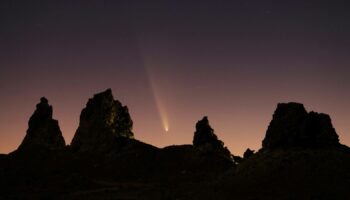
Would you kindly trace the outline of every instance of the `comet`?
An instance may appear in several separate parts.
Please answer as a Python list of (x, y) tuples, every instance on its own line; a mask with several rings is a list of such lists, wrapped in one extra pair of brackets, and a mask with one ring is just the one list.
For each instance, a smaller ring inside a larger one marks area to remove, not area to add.
[(155, 102), (162, 125), (165, 132), (169, 132), (169, 123), (168, 116), (166, 110), (166, 108), (162, 100), (161, 96), (159, 92), (159, 87), (158, 89), (157, 85), (154, 80), (155, 80), (155, 77), (147, 67), (148, 75), (152, 91), (155, 101)]
[(151, 60), (151, 56), (147, 55), (147, 51), (145, 50), (145, 46), (147, 46), (147, 42), (146, 42), (145, 38), (137, 37), (138, 44), (139, 46), (139, 50), (140, 56), (143, 62), (144, 67), (146, 72), (146, 75), (149, 81), (150, 86), (154, 97), (155, 103), (161, 122), (163, 128), (165, 132), (169, 132), (169, 122), (168, 115), (166, 109), (166, 107), (161, 96), (161, 91), (159, 87), (160, 83), (155, 81), (157, 81), (157, 76), (155, 76), (154, 71), (154, 67), (152, 67), (156, 64)]

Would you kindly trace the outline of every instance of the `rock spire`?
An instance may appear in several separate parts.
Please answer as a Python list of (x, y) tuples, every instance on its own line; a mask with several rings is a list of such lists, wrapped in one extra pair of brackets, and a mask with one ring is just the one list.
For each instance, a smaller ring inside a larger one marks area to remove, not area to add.
[(133, 138), (133, 134), (132, 129), (133, 123), (129, 114), (127, 107), (122, 105), (118, 100), (114, 100), (111, 89), (105, 91), (94, 95), (88, 102), (86, 106), (81, 113), (79, 126), (72, 141), (71, 146), (73, 150), (81, 152), (91, 151), (96, 152), (104, 152), (112, 150), (116, 147), (116, 140), (121, 139), (129, 139)]
[(26, 135), (18, 149), (24, 149), (30, 147), (37, 146), (44, 147), (50, 149), (60, 149), (65, 147), (65, 142), (58, 124), (58, 121), (52, 118), (53, 111), (52, 106), (48, 104), (48, 100), (44, 97), (42, 97), (39, 104), (36, 105), (36, 109), (32, 116), (30, 117), (28, 125), (29, 125)]
[(333, 147), (339, 145), (338, 135), (332, 125), (329, 115), (321, 113), (311, 112), (307, 112), (302, 104), (298, 103), (280, 103), (274, 113), (273, 118), (269, 125), (265, 138), (262, 143), (263, 149), (289, 148), (294, 147), (310, 148), (321, 147)]
[(223, 154), (224, 156), (231, 157), (231, 154), (229, 150), (225, 147), (223, 142), (220, 140), (218, 138), (215, 134), (214, 131), (209, 124), (208, 118), (205, 115), (205, 117), (196, 123), (196, 130), (194, 134), (193, 143), (194, 147), (206, 152), (215, 152)]

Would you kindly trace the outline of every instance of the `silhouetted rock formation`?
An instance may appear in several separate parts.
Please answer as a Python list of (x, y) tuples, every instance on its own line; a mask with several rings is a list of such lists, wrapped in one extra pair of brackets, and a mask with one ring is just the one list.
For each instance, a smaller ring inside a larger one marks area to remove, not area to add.
[(30, 118), (29, 123), (29, 127), (27, 133), (18, 149), (24, 149), (30, 147), (44, 147), (50, 149), (61, 149), (65, 147), (65, 142), (59, 127), (58, 121), (53, 119), (52, 116), (53, 111), (51, 106), (48, 104), (48, 100), (44, 97), (42, 97), (39, 104), (36, 105), (36, 110)]
[(298, 103), (279, 103), (269, 126), (264, 140), (263, 141), (263, 149), (269, 149), (299, 147), (307, 148), (320, 147), (330, 147), (339, 146), (339, 141), (338, 136), (333, 127), (329, 116), (325, 114), (313, 112), (307, 113), (303, 105)]
[(71, 144), (71, 148), (76, 151), (83, 152), (89, 151), (98, 152), (102, 152), (109, 151), (117, 147), (117, 139), (129, 139), (133, 138), (133, 134), (132, 129), (133, 123), (130, 117), (127, 107), (122, 105), (118, 100), (114, 100), (111, 89), (109, 89), (101, 93), (95, 94), (93, 98), (89, 100), (86, 106), (82, 111), (80, 117), (80, 123)]
[(246, 159), (252, 156), (253, 154), (254, 156), (254, 150), (252, 150), (249, 148), (244, 152), (243, 157), (245, 159)]
[(29, 122), (28, 132), (21, 146), (23, 150), (7, 155), (0, 154), (0, 199), (153, 199), (189, 199), (193, 200), (220, 199), (251, 199), (287, 200), (294, 199), (350, 199), (349, 187), (350, 173), (350, 149), (344, 145), (339, 145), (338, 138), (327, 115), (313, 112), (307, 113), (302, 105), (297, 103), (279, 104), (268, 129), (263, 149), (257, 152), (247, 149), (242, 157), (232, 155), (214, 133), (206, 116), (197, 123), (192, 145), (173, 145), (161, 149), (133, 139), (132, 123), (126, 107), (122, 106), (120, 102), (114, 100), (111, 91), (107, 90), (90, 99), (81, 114), (80, 126), (72, 142), (73, 150), (86, 153), (78, 153), (68, 148), (60, 150), (49, 151), (45, 148), (24, 148), (32, 146), (43, 146), (56, 149), (64, 147), (64, 141), (59, 130), (57, 121), (52, 119), (52, 108), (44, 97), (42, 98)]
[(194, 134), (193, 142), (193, 146), (204, 152), (216, 152), (221, 154), (230, 158), (232, 156), (229, 150), (225, 147), (223, 142), (217, 138), (217, 137), (214, 133), (214, 131), (209, 124), (208, 118), (206, 116), (201, 120), (196, 123), (196, 130)]

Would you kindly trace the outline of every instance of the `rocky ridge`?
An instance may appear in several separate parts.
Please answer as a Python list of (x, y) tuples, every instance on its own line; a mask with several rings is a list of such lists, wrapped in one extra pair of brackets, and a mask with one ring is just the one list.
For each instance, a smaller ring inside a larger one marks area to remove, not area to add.
[[(214, 132), (206, 116), (197, 122), (192, 145), (177, 145), (158, 148), (133, 139), (132, 122), (127, 108), (114, 98), (110, 89), (92, 96), (81, 113), (79, 127), (69, 148), (65, 148), (65, 143), (56, 120), (52, 119), (52, 108), (46, 98), (42, 98), (30, 120), (27, 134), (19, 148), (23, 152), (35, 152), (33, 153), (17, 153), (6, 155), (0, 155), (0, 190), (0, 199), (151, 199), (254, 199), (274, 199), (278, 200), (299, 199), (349, 199), (348, 185), (350, 178), (350, 149), (341, 143), (328, 115), (314, 112), (307, 112), (301, 103), (283, 103), (278, 105), (264, 138), (262, 148), (256, 152), (248, 148), (242, 157), (233, 156)], [(46, 151), (51, 149), (56, 151)]]

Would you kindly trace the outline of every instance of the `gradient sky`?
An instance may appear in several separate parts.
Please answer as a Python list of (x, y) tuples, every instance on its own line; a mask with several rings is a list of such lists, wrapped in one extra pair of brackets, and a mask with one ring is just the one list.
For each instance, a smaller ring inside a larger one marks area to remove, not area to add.
[[(54, 118), (58, 120), (66, 142), (70, 143), (79, 122), (79, 116), (88, 99), (96, 93), (111, 87), (115, 98), (128, 106), (134, 123), (134, 132), (137, 139), (159, 147), (175, 144), (192, 143), (196, 122), (206, 115), (219, 138), (223, 140), (233, 154), (242, 154), (246, 148), (259, 149), (266, 130), (278, 102), (294, 101), (304, 103), (306, 110), (329, 113), (342, 143), (350, 146), (350, 24), (349, 3), (345, 1), (299, 1), (227, 0), (197, 1), (165, 0), (157, 2), (143, 1), (69, 1), (27, 1), (1, 0), (0, 5), (0, 153), (7, 153), (16, 149), (25, 135), (28, 121), (41, 97), (47, 97), (54, 110)], [(166, 125), (170, 131), (165, 132)]]

